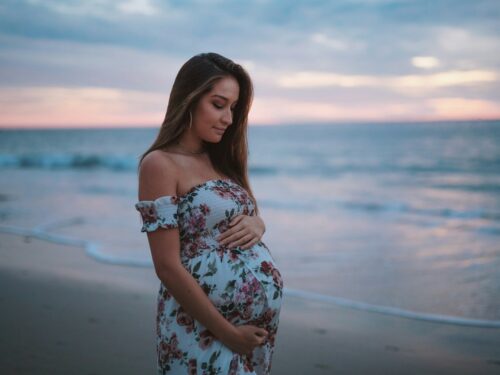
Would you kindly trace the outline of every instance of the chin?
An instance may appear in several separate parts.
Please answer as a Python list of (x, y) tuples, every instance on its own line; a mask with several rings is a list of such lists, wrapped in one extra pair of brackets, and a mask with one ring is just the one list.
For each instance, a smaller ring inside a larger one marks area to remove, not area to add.
[(221, 135), (217, 135), (209, 137), (208, 137), (203, 141), (210, 143), (219, 143), (222, 139), (223, 136)]

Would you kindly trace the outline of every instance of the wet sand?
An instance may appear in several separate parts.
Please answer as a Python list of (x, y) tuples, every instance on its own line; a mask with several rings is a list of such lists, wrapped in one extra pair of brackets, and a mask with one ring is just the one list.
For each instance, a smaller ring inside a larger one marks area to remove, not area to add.
[[(154, 325), (158, 282), (153, 270), (100, 264), (87, 257), (82, 249), (15, 235), (0, 233), (0, 306), (1, 310), (0, 361), (0, 374), (156, 374), (156, 362)], [(280, 321), (272, 374), (442, 374), (500, 374), (500, 329), (477, 328), (440, 324), (359, 311), (285, 295)]]

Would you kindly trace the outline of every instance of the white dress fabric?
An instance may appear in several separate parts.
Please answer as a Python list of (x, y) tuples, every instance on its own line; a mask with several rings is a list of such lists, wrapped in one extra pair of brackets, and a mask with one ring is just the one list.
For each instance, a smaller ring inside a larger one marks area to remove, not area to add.
[(193, 276), (222, 315), (235, 325), (251, 324), (265, 329), (270, 333), (265, 344), (256, 348), (251, 355), (240, 355), (232, 351), (213, 336), (211, 332), (185, 312), (161, 281), (157, 301), (157, 317), (156, 321), (158, 366), (158, 374), (196, 374), (201, 375), (224, 374), (270, 374), (271, 366), (281, 307), (283, 283), (281, 275), (267, 246), (261, 241), (249, 249), (231, 248), (219, 244), (215, 237), (229, 228), (229, 222), (239, 214), (253, 215), (255, 210), (254, 204), (246, 190), (230, 179), (212, 179), (198, 185), (182, 196), (162, 196), (153, 201), (138, 201), (135, 206), (142, 219), (142, 232), (178, 228), (181, 245), (181, 260), (183, 265)]

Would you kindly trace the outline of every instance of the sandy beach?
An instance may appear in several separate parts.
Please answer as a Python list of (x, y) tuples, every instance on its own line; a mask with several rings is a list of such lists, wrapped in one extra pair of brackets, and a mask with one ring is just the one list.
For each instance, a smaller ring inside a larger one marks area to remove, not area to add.
[[(56, 244), (38, 239), (2, 233), (0, 237), (0, 303), (1, 309), (0, 374), (156, 374), (156, 361), (154, 324), (158, 281), (152, 269), (115, 266), (98, 263), (87, 257), (81, 248)], [(302, 299), (285, 295), (273, 364), (273, 375), (291, 374), (498, 374), (500, 370), (500, 330), (439, 324), (360, 311)]]

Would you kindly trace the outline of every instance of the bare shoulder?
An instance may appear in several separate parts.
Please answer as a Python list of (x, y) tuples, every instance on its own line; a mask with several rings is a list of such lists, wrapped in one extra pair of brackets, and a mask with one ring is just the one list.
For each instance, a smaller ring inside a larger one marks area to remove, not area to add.
[(178, 167), (173, 158), (166, 152), (159, 150), (155, 150), (145, 156), (141, 163), (139, 171), (139, 200), (152, 200), (164, 195), (176, 195), (178, 176)]
[(156, 150), (151, 152), (145, 156), (141, 163), (140, 170), (140, 175), (147, 174), (154, 174), (156, 177), (159, 174), (167, 174), (169, 175), (177, 173), (177, 166), (174, 160), (169, 153), (160, 150)]

